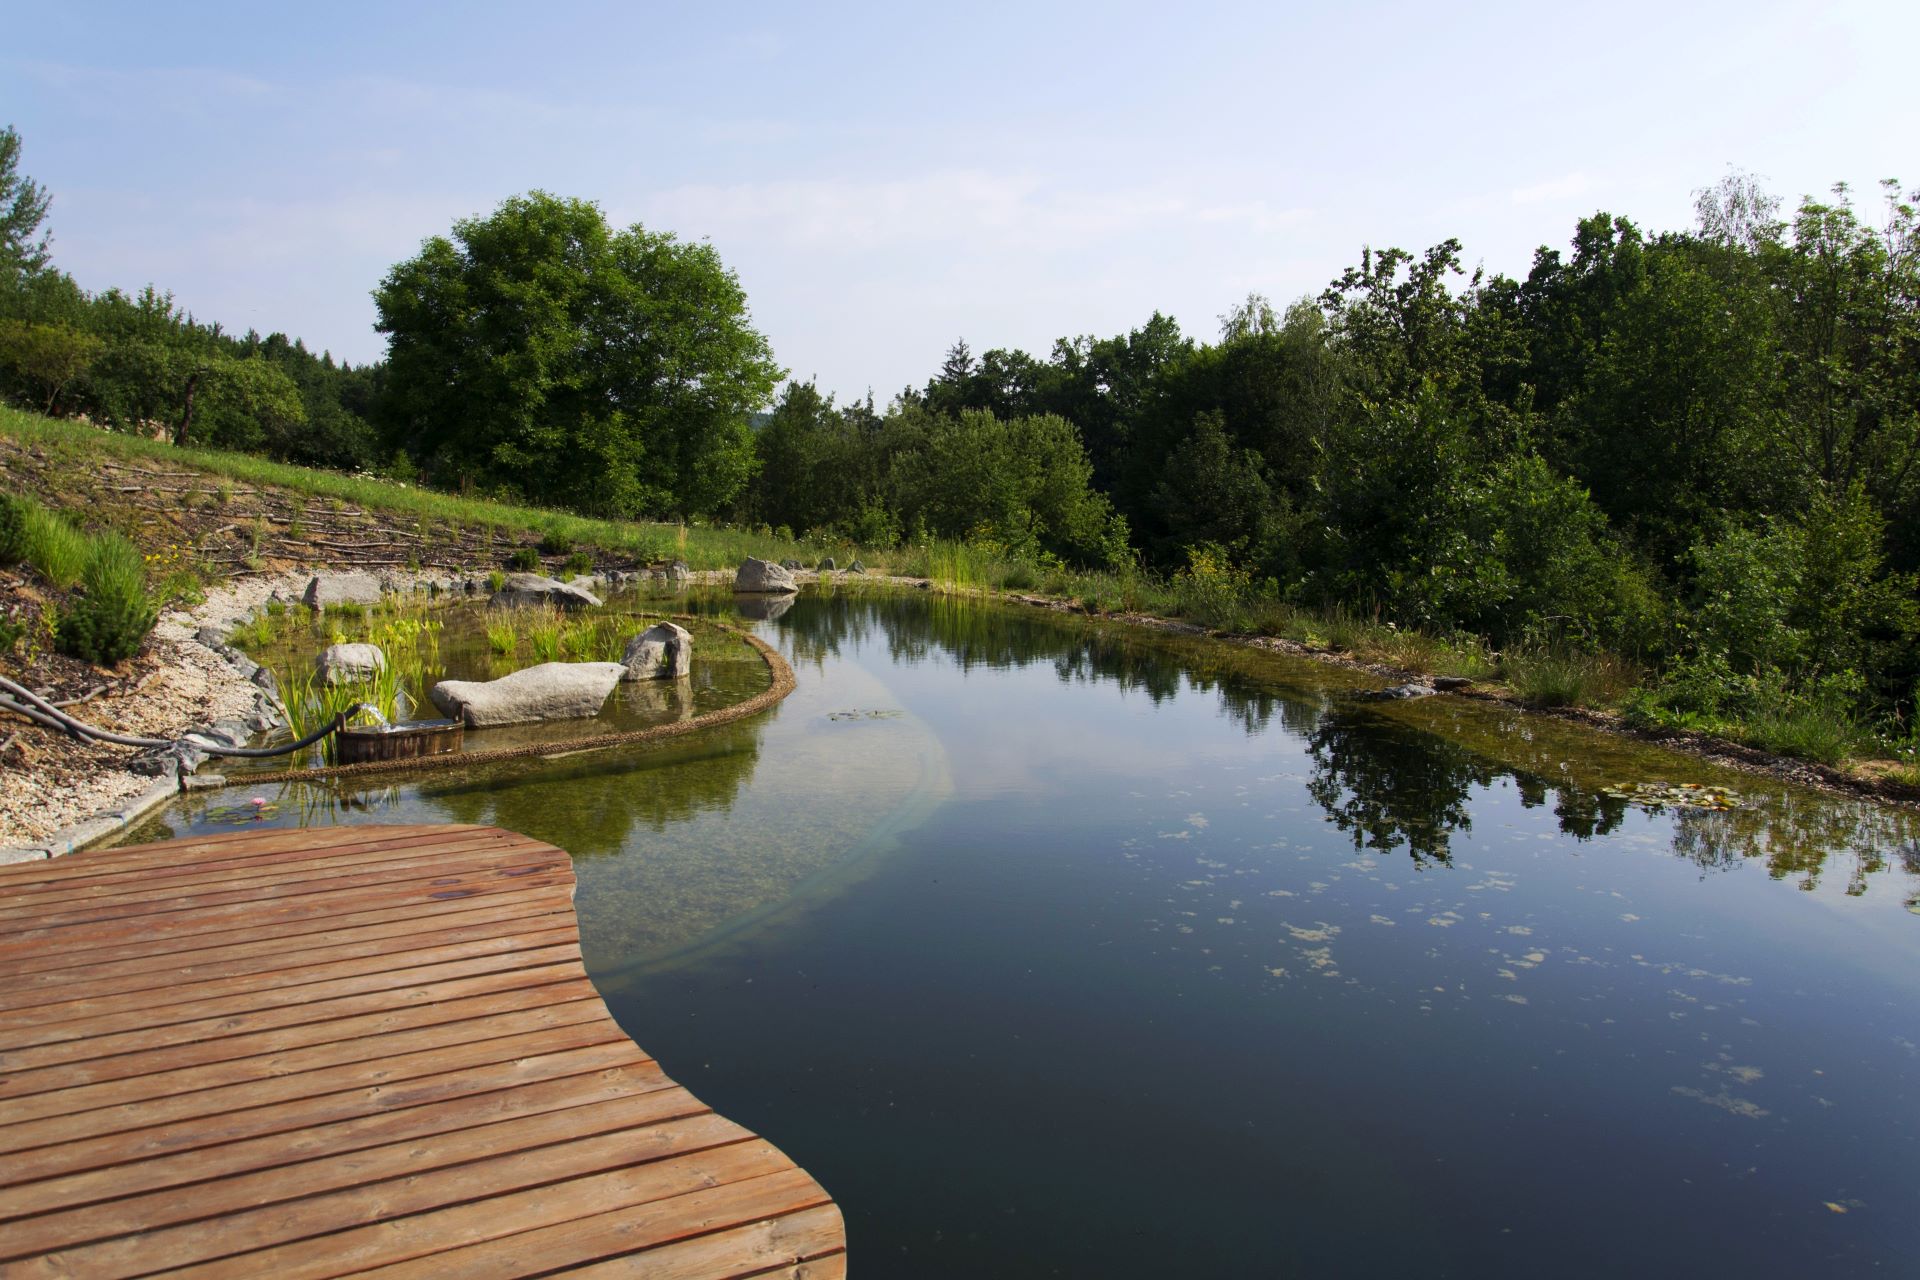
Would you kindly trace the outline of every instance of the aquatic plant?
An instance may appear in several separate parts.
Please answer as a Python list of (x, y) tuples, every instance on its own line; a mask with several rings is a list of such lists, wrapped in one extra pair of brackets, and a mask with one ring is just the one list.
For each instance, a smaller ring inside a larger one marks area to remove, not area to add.
[(525, 631), (534, 657), (540, 662), (554, 662), (560, 659), (563, 647), (563, 639), (566, 629), (565, 618), (557, 611), (549, 606), (530, 612), (525, 624)]
[(519, 637), (513, 616), (509, 612), (501, 611), (488, 619), (484, 629), (490, 651), (498, 655), (511, 655), (517, 650)]

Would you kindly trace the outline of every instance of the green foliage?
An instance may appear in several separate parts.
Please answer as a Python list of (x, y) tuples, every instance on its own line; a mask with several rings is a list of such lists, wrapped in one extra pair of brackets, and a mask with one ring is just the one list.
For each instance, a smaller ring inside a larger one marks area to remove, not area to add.
[(51, 201), (50, 194), (18, 171), (22, 145), (17, 130), (10, 126), (0, 130), (0, 279), (34, 274), (44, 268), (48, 259), (49, 236), (42, 230)]
[(534, 548), (520, 547), (509, 554), (505, 563), (508, 570), (523, 572), (537, 572), (541, 567), (540, 555)]
[(573, 552), (565, 562), (565, 568), (569, 573), (582, 574), (590, 572), (593, 568), (593, 557), (589, 552), (582, 550)]
[(91, 539), (80, 580), (81, 593), (63, 608), (56, 627), (56, 643), (62, 652), (96, 663), (117, 662), (136, 655), (157, 618), (158, 609), (147, 588), (144, 565), (138, 550), (122, 536), (110, 532)]
[(393, 268), (375, 294), (380, 330), (391, 336), (385, 400), (394, 439), (445, 483), (468, 483), (609, 515), (710, 512), (728, 504), (751, 474), (754, 458), (747, 416), (767, 399), (778, 375), (764, 338), (749, 326), (744, 292), (710, 245), (683, 243), (637, 226), (616, 233), (592, 203), (534, 192), (505, 201), (491, 216), (457, 222), (451, 238), (433, 237), (418, 256)]
[(1610, 705), (1619, 701), (1635, 684), (1635, 673), (1614, 658), (1584, 650), (1555, 646), (1544, 648), (1508, 651), (1500, 657), (1500, 674), (1517, 697), (1532, 706), (1549, 707)]
[(50, 586), (60, 590), (67, 590), (80, 583), (90, 561), (90, 540), (63, 514), (54, 512), (32, 500), (26, 500), (21, 536), (24, 543), (24, 558)]
[(30, 500), (9, 493), (0, 493), (0, 565), (11, 566), (24, 560), (27, 555)]
[(568, 556), (574, 549), (574, 544), (572, 539), (556, 531), (549, 531), (542, 538), (538, 545), (538, 553), (544, 556)]

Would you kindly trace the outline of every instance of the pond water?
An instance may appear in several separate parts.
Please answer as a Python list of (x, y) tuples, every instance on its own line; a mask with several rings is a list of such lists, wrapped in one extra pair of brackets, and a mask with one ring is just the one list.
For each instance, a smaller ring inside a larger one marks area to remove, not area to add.
[[(1920, 827), (1913, 815), (1714, 770), (1688, 758), (1459, 698), (1369, 704), (1352, 695), (1379, 682), (1302, 660), (1021, 609), (893, 592), (806, 593), (781, 617), (750, 622), (794, 663), (799, 691), (766, 717), (661, 747), (423, 775), (387, 787), (298, 785), (266, 791), (270, 821), (497, 822), (572, 851), (588, 967), (618, 1019), (669, 1072), (720, 1111), (777, 1142), (838, 1198), (861, 1276), (1702, 1275), (1911, 1274), (1919, 1257)], [(245, 786), (186, 798), (128, 840), (213, 830)], [(1728, 789), (1730, 809), (1653, 807), (1623, 798), (1641, 784)], [(690, 606), (732, 618), (732, 596), (693, 597)]]

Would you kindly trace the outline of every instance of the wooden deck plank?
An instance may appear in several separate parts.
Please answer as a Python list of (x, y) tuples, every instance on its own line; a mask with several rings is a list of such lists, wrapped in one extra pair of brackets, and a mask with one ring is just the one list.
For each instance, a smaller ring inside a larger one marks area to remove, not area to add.
[[(519, 1168), (522, 1162), (505, 1159), (515, 1153), (587, 1139), (665, 1129), (694, 1119), (712, 1118), (705, 1131), (715, 1145), (745, 1138), (746, 1131), (718, 1118), (683, 1089), (667, 1089), (611, 1099), (568, 1110), (544, 1112), (358, 1150), (228, 1176), (195, 1184), (188, 1193), (172, 1188), (81, 1207), (63, 1208), (11, 1221), (0, 1235), (0, 1259), (112, 1239), (125, 1233), (127, 1222), (138, 1222), (149, 1236), (158, 1229), (267, 1207), (325, 1193), (351, 1191), (392, 1178), (418, 1179), (424, 1175), (496, 1156), (499, 1169)], [(472, 1173), (463, 1172), (463, 1186), (472, 1183)], [(223, 1231), (241, 1224), (220, 1222)], [(633, 1136), (635, 1151), (643, 1139)]]
[(607, 1067), (542, 1080), (534, 1079), (412, 1107), (364, 1114), (285, 1132), (128, 1158), (76, 1173), (48, 1176), (14, 1187), (2, 1200), (7, 1218), (47, 1213), (204, 1181), (351, 1153), (390, 1142), (417, 1139), (519, 1117), (677, 1089), (653, 1063)]
[[(283, 1103), (91, 1135), (10, 1154), (0, 1165), (0, 1186), (22, 1184), (260, 1137), (297, 1143), (303, 1135), (332, 1124), (385, 1117), (450, 1100), (468, 1099), (578, 1075), (613, 1070), (644, 1077), (659, 1070), (629, 1039), (588, 1043), (523, 1057), (476, 1064), (390, 1083), (384, 1081), (320, 1096), (292, 1099)], [(11, 1203), (0, 1195), (0, 1206)]]
[(547, 1205), (551, 1199), (535, 1192), (444, 1210), (448, 1226), (458, 1214), (460, 1231), (472, 1244), (350, 1273), (380, 1280), (506, 1280), (541, 1270), (581, 1266), (766, 1217), (786, 1214), (824, 1204), (824, 1191), (801, 1170), (787, 1169), (686, 1193), (681, 1196), (636, 1206), (627, 1170), (566, 1183), (565, 1210), (580, 1216), (555, 1222)]
[(307, 1001), (276, 1006), (243, 1005), (228, 1012), (208, 1012), (204, 1005), (171, 1006), (154, 1011), (155, 1017), (178, 1018), (183, 1010), (193, 1015), (182, 1020), (156, 1022), (154, 1017), (125, 1016), (119, 1029), (110, 1029), (103, 1021), (87, 1034), (69, 1032), (17, 1049), (0, 1049), (0, 1072), (25, 1071), (66, 1064), (86, 1063), (146, 1051), (158, 1051), (189, 1042), (230, 1043), (243, 1035), (315, 1023), (334, 1023), (366, 1014), (569, 980), (578, 969), (566, 962), (577, 958), (577, 948), (556, 948), (552, 963), (529, 966), (517, 955), (500, 966), (438, 981), (396, 981), (352, 994), (336, 996), (310, 996)]
[(447, 1024), (575, 1001), (598, 999), (590, 982), (550, 968), (547, 982), (458, 997), (405, 1003), (356, 1016), (326, 1019), (244, 1034), (222, 1034), (220, 1028), (187, 1037), (178, 1043), (68, 1063), (16, 1070), (0, 1077), (0, 1102), (51, 1091), (149, 1076), (157, 1077), (190, 1069), (274, 1055), (275, 1072), (294, 1063), (291, 1053), (346, 1041), (374, 1049), (391, 1033), (441, 1027)]
[(187, 936), (170, 945), (153, 940), (124, 943), (74, 956), (23, 957), (14, 969), (23, 983), (40, 988), (98, 981), (117, 974), (163, 970), (267, 952), (293, 953), (336, 944), (341, 940), (400, 936), (537, 913), (564, 914), (572, 912), (565, 884), (528, 888), (520, 887), (475, 900), (438, 901), (357, 912), (320, 921), (296, 923), (273, 930), (247, 926), (225, 931)]
[(578, 952), (577, 934), (549, 914), (534, 927), (513, 919), (446, 933), (429, 933), (412, 938), (381, 938), (377, 942), (277, 958), (268, 953), (232, 963), (180, 968), (171, 984), (160, 970), (103, 982), (101, 995), (89, 999), (82, 988), (62, 987), (57, 998), (0, 1013), (0, 1037), (26, 1033), (25, 1029), (65, 1023), (84, 1017), (205, 1002), (248, 992), (261, 992), (261, 1006), (306, 1001), (314, 986), (379, 973), (396, 973), (485, 956), (523, 956), (536, 948), (569, 948)]
[(286, 884), (319, 877), (342, 868), (373, 869), (454, 858), (467, 853), (536, 848), (525, 843), (475, 836), (460, 840), (430, 840), (419, 837), (368, 841), (361, 845), (330, 848), (323, 856), (293, 857), (273, 855), (236, 859), (218, 864), (190, 864), (69, 879), (32, 889), (32, 906), (0, 900), (0, 922), (10, 922), (53, 907), (103, 903), (115, 899), (150, 900), (160, 890), (171, 898), (205, 885), (237, 887), (251, 883)]
[[(733, 1146), (652, 1167), (630, 1167), (423, 1213), (378, 1226), (340, 1233), (331, 1243), (347, 1274), (438, 1276), (467, 1273), (515, 1276), (542, 1273), (817, 1205), (825, 1199), (819, 1185), (762, 1142)], [(271, 1264), (278, 1280), (316, 1280), (333, 1272), (280, 1265), (281, 1259), (271, 1255), (234, 1259), (214, 1274), (246, 1275), (239, 1262)], [(449, 1238), (467, 1243), (450, 1273), (444, 1244)]]
[(569, 859), (554, 848), (491, 828), (410, 826), (225, 833), (0, 870), (0, 963), (20, 968), (0, 995), (0, 1268), (7, 1276), (272, 1275), (278, 1280), (354, 1273), (519, 1276), (576, 1268), (580, 1274), (844, 1276), (844, 1226), (825, 1191), (772, 1146), (714, 1113), (672, 1082), (612, 1021), (581, 968)]

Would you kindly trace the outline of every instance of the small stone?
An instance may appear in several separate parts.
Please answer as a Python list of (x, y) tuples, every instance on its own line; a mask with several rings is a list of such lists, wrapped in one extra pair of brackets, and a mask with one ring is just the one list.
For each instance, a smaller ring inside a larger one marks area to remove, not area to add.
[(833, 556), (826, 556), (819, 563), (819, 570), (830, 572), (836, 570), (836, 562)]

